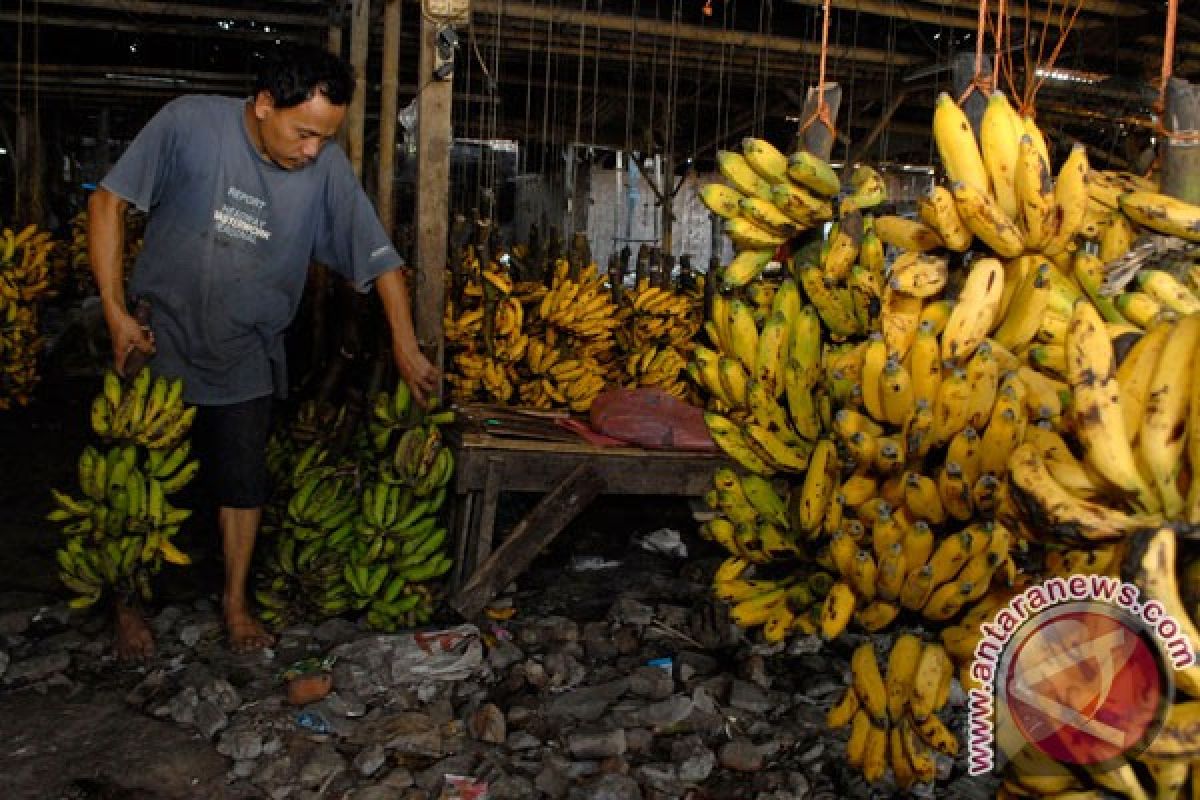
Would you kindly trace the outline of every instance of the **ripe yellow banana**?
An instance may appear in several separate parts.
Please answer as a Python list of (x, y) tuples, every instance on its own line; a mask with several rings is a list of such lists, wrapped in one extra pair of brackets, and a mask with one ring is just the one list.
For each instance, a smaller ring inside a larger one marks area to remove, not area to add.
[(998, 313), (1004, 285), (1004, 270), (1000, 262), (992, 258), (981, 258), (974, 263), (961, 290), (958, 301), (952, 310), (943, 332), (941, 352), (943, 360), (961, 364), (971, 357), (975, 350), (984, 340), (991, 329)]
[(1160, 233), (1177, 236), (1195, 242), (1200, 242), (1200, 207), (1169, 196), (1150, 191), (1132, 191), (1119, 196), (1120, 209), (1131, 219), (1138, 224)]
[(1004, 92), (998, 91), (991, 94), (980, 124), (980, 151), (997, 204), (1011, 220), (1018, 220), (1020, 210), (1016, 187), (1019, 144), (1024, 128), (1021, 118), (1012, 108)]
[(937, 185), (932, 188), (927, 196), (918, 199), (918, 214), (921, 220), (938, 234), (947, 249), (957, 252), (964, 252), (969, 248), (974, 236), (959, 216), (953, 195), (945, 186)]
[(942, 91), (937, 98), (933, 120), (933, 136), (944, 168), (950, 181), (965, 183), (984, 195), (990, 192), (990, 181), (971, 126), (965, 114), (949, 94)]
[(1025, 240), (1020, 230), (1014, 222), (1009, 219), (989, 195), (973, 186), (960, 182), (953, 182), (950, 187), (956, 203), (956, 207), (964, 223), (971, 232), (1003, 258), (1011, 258), (1021, 255), (1025, 249)]
[(1179, 483), (1187, 437), (1188, 408), (1200, 345), (1200, 312), (1183, 318), (1174, 326), (1167, 338), (1154, 371), (1138, 435), (1139, 455), (1151, 474), (1161, 500), (1162, 512), (1170, 519), (1180, 518), (1185, 508), (1185, 499)]

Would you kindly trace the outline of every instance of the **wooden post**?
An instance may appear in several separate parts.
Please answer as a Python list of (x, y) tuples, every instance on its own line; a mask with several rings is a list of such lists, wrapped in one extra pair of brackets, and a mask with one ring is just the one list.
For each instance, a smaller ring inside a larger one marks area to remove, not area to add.
[(368, 52), (370, 0), (353, 0), (351, 26), (350, 61), (354, 69), (356, 83), (353, 97), (346, 116), (347, 142), (347, 153), (356, 174), (361, 180), (363, 167), (366, 91), (367, 84), (365, 75)]
[[(1162, 178), (1162, 192), (1194, 204), (1200, 204), (1200, 145), (1193, 141), (1186, 142), (1169, 139), (1165, 142)], [(1168, 84), (1164, 122), (1167, 130), (1195, 136), (1200, 133), (1200, 85), (1194, 85), (1187, 81), (1172, 77)]]
[(452, 134), (451, 117), (452, 79), (438, 80), (434, 78), (437, 45), (438, 25), (422, 14), (417, 81), (420, 90), (418, 96), (418, 149), (416, 227), (416, 249), (417, 253), (415, 318), (418, 340), (435, 365), (441, 368), (444, 360), (444, 346), (442, 322), (445, 299), (444, 283), (447, 254), (449, 159)]
[[(801, 116), (802, 121), (807, 121), (816, 113), (820, 96), (824, 93), (825, 103), (828, 107), (830, 120), (836, 123), (843, 91), (838, 83), (827, 82), (821, 87), (810, 87), (807, 92)], [(833, 132), (820, 121), (813, 121), (803, 135), (800, 145), (803, 149), (825, 160), (830, 160), (834, 143)]]
[(30, 107), (17, 108), (16, 133), (16, 152), (12, 155), (16, 176), (16, 203), (13, 216), (17, 224), (34, 223), (41, 224), (44, 220), (45, 203), (43, 174), (44, 170), (44, 144), (42, 140), (38, 117)]
[[(331, 11), (327, 43), (327, 49), (333, 54), (342, 57), (344, 49), (344, 29), (342, 23), (342, 12), (339, 8)], [(342, 124), (337, 133), (335, 139), (338, 144), (343, 150), (348, 152), (347, 137), (347, 126)]]
[(377, 211), (390, 238), (394, 233), (394, 172), (398, 95), (398, 79), (402, 0), (385, 0), (384, 15), (384, 33), (382, 61), (379, 151), (379, 169)]

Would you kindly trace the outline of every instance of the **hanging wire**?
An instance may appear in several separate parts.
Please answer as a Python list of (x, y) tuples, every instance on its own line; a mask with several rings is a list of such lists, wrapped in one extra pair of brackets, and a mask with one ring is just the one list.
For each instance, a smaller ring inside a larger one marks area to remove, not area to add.
[[(595, 41), (593, 67), (592, 106), (591, 131), (589, 141), (594, 145), (597, 141), (597, 120), (599, 101), (599, 91), (598, 82), (600, 66), (601, 28), (598, 24), (595, 30)], [(603, 14), (603, 0), (598, 0), (597, 9), (598, 14)]]
[[(553, 17), (547, 21), (547, 35), (546, 58), (544, 74), (544, 88), (543, 115), (539, 153), (539, 174), (545, 174), (545, 158), (549, 142), (550, 98), (551, 76), (551, 64), (553, 44)], [(552, 8), (556, 4), (552, 3)]]
[(639, 12), (640, 0), (634, 0), (633, 23), (630, 30), (629, 61), (627, 72), (626, 128), (625, 133), (625, 151), (629, 154), (632, 150), (632, 124), (635, 102), (633, 94), (634, 77), (636, 66), (635, 50), (637, 38), (637, 22), (639, 18)]
[[(531, 131), (530, 124), (532, 92), (534, 28), (531, 24), (527, 32), (529, 45), (527, 56), (525, 114), (524, 124), (522, 130), (523, 135), (528, 141)], [(528, 170), (528, 145), (521, 149), (520, 157), (521, 161), (520, 170), (521, 174), (526, 174)]]
[[(575, 109), (574, 145), (579, 143), (581, 135), (582, 111), (582, 94), (584, 70), (584, 48), (586, 32), (586, 25), (581, 23), (579, 27), (577, 58), (576, 100)], [(582, 11), (586, 13), (587, 9), (587, 0), (583, 0)]]

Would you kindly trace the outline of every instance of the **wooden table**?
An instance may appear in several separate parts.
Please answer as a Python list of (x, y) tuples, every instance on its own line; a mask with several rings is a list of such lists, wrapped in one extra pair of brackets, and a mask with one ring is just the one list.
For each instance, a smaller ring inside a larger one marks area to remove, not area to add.
[(454, 525), (456, 553), (452, 584), (458, 588), (482, 565), (492, 551), (496, 512), (501, 491), (545, 493), (557, 488), (579, 465), (586, 465), (603, 479), (603, 493), (625, 495), (665, 495), (698, 497), (710, 489), (714, 469), (727, 462), (723, 455), (683, 451), (650, 450), (634, 447), (598, 447), (582, 442), (530, 441), (493, 436), (485, 433), (465, 432), (451, 439), (456, 458)]

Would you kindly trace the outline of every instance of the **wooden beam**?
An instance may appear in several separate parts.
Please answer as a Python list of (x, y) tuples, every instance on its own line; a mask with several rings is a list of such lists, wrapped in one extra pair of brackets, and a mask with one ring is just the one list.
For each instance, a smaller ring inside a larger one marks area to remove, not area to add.
[(350, 49), (349, 60), (354, 69), (355, 79), (355, 91), (346, 115), (347, 143), (347, 154), (357, 176), (361, 179), (363, 174), (366, 90), (366, 70), (370, 4), (370, 0), (353, 0), (351, 15)]
[[(921, 7), (899, 2), (888, 2), (884, 0), (832, 0), (831, 4), (833, 8), (912, 22), (926, 23), (944, 27), (976, 31), (978, 26), (977, 15), (961, 15), (949, 13), (944, 7), (936, 10)], [(1082, 29), (1105, 25), (1103, 20), (1082, 17), (1076, 20), (1075, 28)], [(825, 0), (786, 0), (793, 4), (809, 7), (822, 8)], [(1045, 11), (1035, 13), (1035, 18), (1046, 16)], [(1009, 15), (1015, 17), (1016, 8), (1010, 8)]]
[[(625, 15), (580, 11), (504, 0), (474, 0), (471, 11), (478, 16), (501, 16), (505, 18), (530, 19), (554, 24), (591, 27), (603, 30), (650, 35), (689, 41), (713, 43), (763, 49), (773, 52), (816, 56), (820, 54), (820, 44), (787, 36), (708, 28), (702, 26), (639, 18)], [(928, 63), (924, 57), (869, 48), (835, 45), (829, 47), (829, 58), (901, 66), (909, 66)]]
[[(1082, 13), (1093, 13), (1103, 15), (1128, 17), (1145, 15), (1146, 9), (1138, 5), (1120, 0), (1085, 0), (1086, 7)], [(1027, 15), (1023, 3), (1009, 5), (1007, 14), (1013, 19), (1024, 19), (1031, 18), (1035, 21), (1042, 22), (1046, 20), (1048, 12), (1045, 6), (1036, 6), (1031, 9), (1031, 14)], [(944, 5), (971, 10), (977, 12), (979, 7), (979, 0), (924, 0), (935, 5)], [(1057, 11), (1063, 9), (1063, 2), (1055, 5), (1055, 10), (1051, 18), (1052, 23), (1057, 21), (1059, 15)]]
[(237, 6), (221, 6), (166, 2), (159, 2), (155, 0), (39, 0), (40, 6), (58, 5), (76, 8), (90, 8), (123, 15), (149, 15), (220, 20), (250, 19), (260, 24), (310, 26), (323, 30), (328, 20), (327, 14), (301, 14), (273, 12)]
[[(143, 21), (134, 22), (110, 17), (88, 17), (68, 16), (40, 13), (35, 20), (38, 25), (44, 27), (84, 28), (93, 30), (102, 29), (106, 32), (120, 31), (142, 34), (161, 34), (169, 36), (214, 36), (219, 34), (221, 39), (276, 40), (315, 42), (318, 38), (310, 27), (284, 26), (267, 31), (249, 28), (222, 30), (213, 25)], [(16, 12), (0, 11), (0, 22), (16, 23), (22, 21), (30, 24), (32, 16), (28, 13), (22, 15)]]
[(382, 50), (380, 114), (379, 159), (378, 189), (376, 202), (377, 210), (385, 229), (390, 237), (394, 235), (395, 221), (393, 194), (398, 95), (398, 78), (401, 23), (401, 0), (385, 0), (384, 13), (384, 36)]
[(418, 92), (418, 155), (415, 229), (417, 254), (415, 318), (418, 341), (439, 370), (444, 366), (444, 340), (442, 324), (445, 300), (445, 273), (447, 260), (449, 161), (452, 132), (451, 114), (452, 102), (452, 80), (435, 80), (434, 75), (437, 52), (438, 26), (423, 14), (421, 18), (420, 49), (416, 83), (423, 88)]
[(465, 586), (450, 599), (449, 604), (468, 620), (475, 619), (494, 596), (523, 571), (550, 542), (596, 497), (604, 490), (605, 482), (588, 464), (582, 463), (556, 488), (544, 496), (525, 518), (520, 521), (500, 547), (491, 552), (483, 563), (470, 577)]

